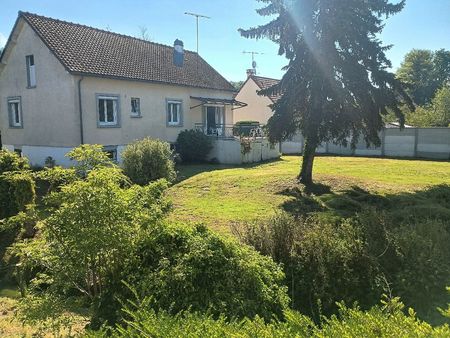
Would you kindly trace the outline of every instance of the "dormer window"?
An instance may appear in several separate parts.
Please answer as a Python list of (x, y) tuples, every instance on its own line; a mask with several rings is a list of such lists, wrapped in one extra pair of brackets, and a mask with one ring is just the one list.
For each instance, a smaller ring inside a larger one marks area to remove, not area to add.
[(28, 88), (32, 88), (36, 87), (36, 79), (35, 68), (34, 55), (30, 55), (26, 56), (27, 78), (28, 83)]

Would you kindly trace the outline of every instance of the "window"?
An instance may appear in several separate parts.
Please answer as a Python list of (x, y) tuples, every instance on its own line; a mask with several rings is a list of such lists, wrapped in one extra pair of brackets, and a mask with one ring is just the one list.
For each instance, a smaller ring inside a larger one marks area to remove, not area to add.
[(114, 127), (118, 126), (119, 101), (119, 97), (114, 95), (97, 95), (98, 119), (98, 126), (107, 127)]
[(35, 64), (34, 61), (34, 55), (30, 55), (26, 56), (27, 78), (28, 84), (28, 88), (32, 88), (36, 86)]
[(9, 117), (10, 127), (15, 128), (22, 128), (23, 126), (22, 119), (21, 102), (21, 98), (19, 97), (11, 97), (13, 98), (8, 98), (8, 107)]
[(131, 116), (134, 117), (139, 117), (141, 116), (140, 107), (140, 99), (138, 98), (131, 98)]
[(181, 126), (182, 124), (182, 115), (181, 117), (182, 111), (182, 102), (180, 101), (172, 100), (168, 100), (167, 103), (167, 124), (170, 126)]
[(103, 150), (112, 161), (117, 162), (117, 147), (115, 146), (105, 146), (104, 145)]

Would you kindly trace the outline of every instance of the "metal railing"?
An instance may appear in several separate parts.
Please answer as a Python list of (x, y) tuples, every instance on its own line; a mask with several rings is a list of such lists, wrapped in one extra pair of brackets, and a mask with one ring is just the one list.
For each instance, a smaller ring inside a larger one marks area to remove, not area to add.
[(252, 138), (260, 138), (265, 137), (264, 129), (262, 125), (250, 124), (249, 125), (243, 124), (237, 124), (233, 125), (229, 124), (217, 124), (213, 126), (208, 126), (197, 122), (194, 126), (194, 130), (200, 130), (206, 135), (218, 138), (245, 138), (243, 137)]

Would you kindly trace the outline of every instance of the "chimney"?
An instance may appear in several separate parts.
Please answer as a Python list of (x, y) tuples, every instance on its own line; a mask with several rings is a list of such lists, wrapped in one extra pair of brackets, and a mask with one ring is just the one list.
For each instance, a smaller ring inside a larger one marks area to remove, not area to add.
[(252, 69), (248, 69), (246, 70), (247, 76), (248, 77), (255, 75), (256, 75), (256, 69), (254, 68), (250, 68)]
[(176, 66), (181, 67), (183, 66), (184, 56), (184, 50), (183, 46), (184, 46), (182, 41), (178, 39), (177, 38), (174, 42), (173, 57), (173, 64)]

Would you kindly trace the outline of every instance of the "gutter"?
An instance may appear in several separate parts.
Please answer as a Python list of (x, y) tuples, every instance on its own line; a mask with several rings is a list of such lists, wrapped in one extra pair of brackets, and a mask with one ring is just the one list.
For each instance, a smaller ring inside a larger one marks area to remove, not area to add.
[(81, 82), (82, 82), (84, 78), (82, 75), (81, 77), (78, 81), (78, 90), (79, 108), (79, 112), (80, 130), (80, 143), (81, 145), (84, 144), (84, 139), (83, 120), (82, 99), (81, 92)]

